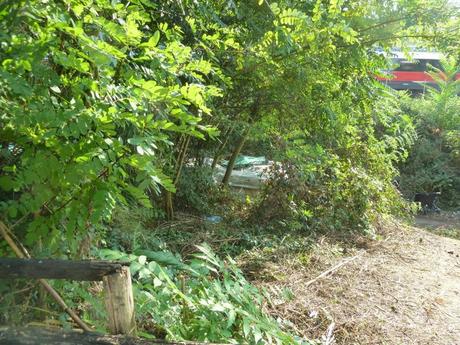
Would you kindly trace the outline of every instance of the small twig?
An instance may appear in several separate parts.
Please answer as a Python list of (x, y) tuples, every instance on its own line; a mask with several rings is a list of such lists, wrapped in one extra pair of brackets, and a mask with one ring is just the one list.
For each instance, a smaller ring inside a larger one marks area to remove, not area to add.
[(12, 291), (10, 294), (12, 295), (19, 294), (30, 290), (35, 286), (31, 285), (33, 286), (29, 286), (20, 290)]
[(234, 242), (242, 240), (242, 238), (240, 237), (230, 237), (232, 238), (216, 239), (211, 241), (212, 243), (227, 242)]
[(333, 344), (334, 338), (333, 334), (335, 326), (335, 323), (333, 322), (332, 321), (328, 328), (326, 333), (325, 340), (325, 345), (329, 345)]
[[(311, 285), (322, 278), (323, 278), (339, 269), (340, 268), (345, 265), (356, 259), (365, 253), (367, 251), (363, 251), (353, 257), (346, 259), (340, 263), (325, 271), (313, 279), (312, 279), (304, 284), (303, 285), (304, 289), (305, 288)], [(301, 279), (297, 281), (294, 284), (298, 283), (302, 280)]]
[(385, 313), (387, 313), (387, 311), (378, 305), (374, 305), (374, 307)]
[(59, 315), (59, 313), (58, 312), (54, 312), (46, 309), (37, 307), (33, 307), (29, 306), (28, 308), (34, 310), (35, 310), (46, 313), (52, 315)]

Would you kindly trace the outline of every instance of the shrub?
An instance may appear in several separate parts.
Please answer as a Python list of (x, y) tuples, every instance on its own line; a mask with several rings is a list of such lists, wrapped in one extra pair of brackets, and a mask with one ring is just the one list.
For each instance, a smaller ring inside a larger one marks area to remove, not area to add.
[(182, 172), (179, 181), (176, 196), (175, 194), (177, 209), (188, 210), (203, 213), (208, 213), (212, 210), (213, 202), (219, 192), (216, 184), (212, 176), (212, 169), (208, 166), (195, 166), (193, 167), (185, 167)]
[(169, 340), (189, 340), (234, 343), (259, 344), (311, 344), (288, 332), (287, 324), (280, 320), (276, 321), (264, 312), (265, 297), (263, 292), (248, 283), (232, 259), (228, 258), (225, 262), (217, 257), (206, 244), (198, 247), (199, 252), (187, 263), (171, 253), (166, 251), (136, 250), (133, 255), (114, 250), (100, 250), (99, 255), (105, 259), (129, 260), (134, 281), (137, 316), (144, 328), (142, 334), (149, 336), (164, 337)]
[[(413, 127), (409, 118), (401, 112), (395, 97), (389, 94), (372, 100), (373, 111), (366, 114), (355, 115), (367, 120), (369, 125), (363, 129), (357, 129), (350, 125), (345, 127), (345, 132), (335, 138), (318, 139), (307, 132), (296, 132), (288, 134), (278, 146), (278, 159), (281, 165), (273, 170), (271, 180), (264, 192), (260, 202), (254, 209), (254, 216), (259, 222), (261, 218), (268, 222), (279, 219), (290, 229), (303, 229), (311, 231), (326, 230), (345, 230), (369, 232), (378, 216), (383, 213), (403, 214), (408, 208), (394, 184), (398, 172), (395, 166), (407, 156), (407, 150), (414, 137)], [(337, 113), (337, 117), (353, 117), (353, 115)]]

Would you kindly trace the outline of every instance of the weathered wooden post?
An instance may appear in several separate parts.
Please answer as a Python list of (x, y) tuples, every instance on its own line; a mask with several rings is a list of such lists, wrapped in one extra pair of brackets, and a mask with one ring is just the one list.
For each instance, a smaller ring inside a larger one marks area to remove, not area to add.
[(131, 277), (129, 267), (123, 266), (121, 269), (114, 273), (112, 273), (103, 277), (103, 281), (105, 293), (105, 302), (108, 315), (108, 327), (111, 334), (119, 334), (134, 335), (136, 327), (135, 320), (134, 303)]

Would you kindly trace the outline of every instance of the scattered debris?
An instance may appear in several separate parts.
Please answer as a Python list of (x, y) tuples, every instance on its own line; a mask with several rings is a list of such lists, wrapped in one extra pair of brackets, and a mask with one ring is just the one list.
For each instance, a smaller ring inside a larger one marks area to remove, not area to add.
[(220, 223), (223, 219), (221, 216), (216, 215), (212, 215), (210, 216), (206, 216), (205, 219), (206, 221), (211, 223), (216, 224)]

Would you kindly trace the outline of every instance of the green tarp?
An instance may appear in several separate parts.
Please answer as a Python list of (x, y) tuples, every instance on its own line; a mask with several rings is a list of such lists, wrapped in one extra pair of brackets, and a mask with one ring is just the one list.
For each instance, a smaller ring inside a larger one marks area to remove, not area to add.
[[(261, 165), (269, 163), (265, 156), (253, 157), (255, 156), (248, 156), (240, 155), (242, 156), (238, 156), (235, 162), (234, 169), (240, 169), (251, 166), (256, 165)], [(228, 162), (229, 161), (222, 161), (222, 166), (227, 166)]]

